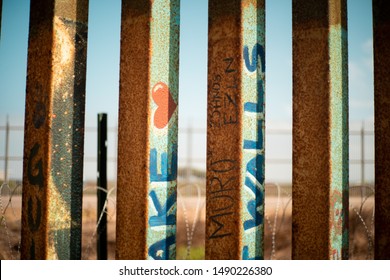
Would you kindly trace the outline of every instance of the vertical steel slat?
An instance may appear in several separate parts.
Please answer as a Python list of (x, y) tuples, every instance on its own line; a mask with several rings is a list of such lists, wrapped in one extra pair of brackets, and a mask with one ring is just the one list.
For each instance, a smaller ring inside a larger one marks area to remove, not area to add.
[(292, 259), (348, 259), (348, 194), (348, 96), (347, 23), (347, 14), (346, 0), (293, 0), (293, 218)]
[(69, 1), (51, 0), (38, 1), (32, 0), (30, 8), (30, 21), (25, 118), (24, 156), (23, 167), (22, 233), (21, 259), (81, 259), (81, 229), (83, 169), (84, 117), (87, 38), (88, 0), (73, 0)]
[(390, 259), (390, 161), (390, 69), (389, 71), (390, 59), (390, 2), (385, 0), (373, 0), (373, 20), (374, 66), (374, 84), (375, 116), (375, 259)]
[(122, 1), (122, 10), (119, 123), (118, 142), (118, 179), (117, 202), (117, 234), (116, 259), (176, 259), (176, 180), (177, 176), (178, 88), (180, 0), (163, 0), (161, 1)]
[(98, 151), (97, 176), (98, 174), (97, 183), (97, 220), (98, 224), (97, 231), (97, 260), (107, 260), (107, 212), (105, 208), (106, 204), (107, 196), (107, 113), (99, 113), (98, 116)]
[(264, 213), (264, 140), (265, 117), (264, 104), (265, 82), (265, 1), (261, 0), (209, 0), (208, 96), (207, 147), (206, 240), (206, 259), (263, 259)]

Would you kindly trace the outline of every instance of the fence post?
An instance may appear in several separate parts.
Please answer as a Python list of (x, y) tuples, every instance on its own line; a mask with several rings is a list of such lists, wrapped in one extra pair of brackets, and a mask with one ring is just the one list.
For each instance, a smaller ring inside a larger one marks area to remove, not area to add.
[(97, 167), (98, 171), (97, 186), (97, 219), (98, 223), (97, 236), (97, 260), (107, 260), (107, 213), (105, 207), (107, 196), (107, 114), (103, 113), (98, 113), (98, 162)]
[(347, 13), (346, 0), (293, 0), (293, 184), (292, 259), (348, 259), (348, 181), (348, 87), (347, 36)]
[(264, 213), (264, 125), (265, 53), (265, 0), (209, 0), (209, 8), (208, 91), (207, 151), (206, 224), (206, 259), (263, 259)]
[(361, 139), (361, 188), (362, 190), (365, 183), (365, 134), (364, 121), (363, 121), (360, 135)]
[(22, 223), (21, 259), (81, 259), (81, 225), (83, 174), (84, 117), (88, 6), (88, 0), (32, 0), (30, 4), (30, 20), (25, 119), (23, 178)]
[(118, 146), (117, 218), (116, 236), (116, 259), (176, 259), (176, 181), (177, 175), (178, 91), (179, 34), (180, 10), (180, 0), (142, 1), (122, 0), (120, 91)]
[(390, 157), (390, 112), (389, 108), (390, 104), (390, 72), (389, 68), (390, 62), (390, 5), (389, 1), (383, 0), (373, 0), (373, 13), (374, 75), (375, 123), (375, 259), (390, 259)]
[(9, 132), (10, 134), (9, 119), (7, 114), (6, 124), (6, 128), (5, 143), (5, 150), (4, 167), (4, 183), (8, 183), (8, 171), (9, 153)]
[(185, 183), (189, 183), (191, 182), (192, 170), (192, 149), (193, 149), (192, 145), (193, 129), (191, 124), (190, 122), (187, 131), (187, 167), (186, 178), (187, 182)]

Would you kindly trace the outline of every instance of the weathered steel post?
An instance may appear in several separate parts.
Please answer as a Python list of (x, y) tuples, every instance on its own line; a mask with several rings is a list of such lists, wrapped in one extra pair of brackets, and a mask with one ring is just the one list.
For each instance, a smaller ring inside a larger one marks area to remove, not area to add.
[(105, 208), (107, 197), (107, 113), (98, 113), (98, 130), (97, 151), (98, 155), (97, 172), (97, 219), (98, 223), (97, 230), (97, 260), (107, 260), (107, 212)]
[(116, 259), (176, 259), (176, 181), (177, 175), (178, 89), (180, 0), (144, 1), (122, 0), (122, 11), (119, 123), (118, 140), (117, 220)]
[(264, 109), (265, 77), (265, 0), (209, 0), (208, 98), (207, 147), (206, 245), (206, 259), (263, 259), (264, 213), (264, 143), (265, 113)]
[(292, 259), (348, 259), (348, 193), (348, 87), (347, 36), (347, 13), (346, 0), (293, 0), (293, 194)]
[(385, 0), (373, 0), (373, 9), (374, 63), (374, 78), (375, 120), (375, 259), (390, 259), (390, 163), (390, 68), (389, 70), (390, 60), (390, 2)]
[(81, 259), (81, 225), (82, 203), (83, 171), (84, 117), (87, 38), (88, 0), (32, 0), (30, 8), (30, 21), (26, 100), (23, 175), (22, 228), (21, 259)]

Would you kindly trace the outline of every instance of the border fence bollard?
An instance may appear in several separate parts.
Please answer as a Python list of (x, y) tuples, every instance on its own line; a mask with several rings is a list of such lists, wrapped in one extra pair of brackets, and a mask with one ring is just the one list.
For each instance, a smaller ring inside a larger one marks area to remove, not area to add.
[(292, 259), (348, 259), (348, 229), (347, 231), (349, 205), (348, 200), (348, 89), (347, 34), (347, 15), (346, 0), (293, 0), (293, 188)]
[(262, 259), (264, 255), (263, 250), (264, 222), (264, 131), (265, 49), (265, 1), (261, 0), (209, 0), (208, 95), (206, 202), (206, 259)]
[(390, 122), (390, 112), (389, 108), (390, 102), (390, 73), (389, 69), (390, 61), (390, 5), (389, 1), (383, 0), (373, 0), (373, 33), (374, 55), (374, 88), (375, 110), (375, 259), (390, 259), (390, 177), (390, 134), (389, 130)]
[(116, 254), (116, 259), (176, 259), (176, 180), (177, 176), (178, 88), (180, 0), (136, 1), (123, 0), (122, 5), (122, 14), (119, 123), (118, 140), (118, 158)]
[(22, 225), (21, 259), (81, 259), (81, 228), (83, 172), (84, 118), (86, 61), (87, 43), (88, 0), (73, 0), (69, 1), (51, 0), (32, 0), (30, 6), (30, 19), (26, 100), (23, 176)]

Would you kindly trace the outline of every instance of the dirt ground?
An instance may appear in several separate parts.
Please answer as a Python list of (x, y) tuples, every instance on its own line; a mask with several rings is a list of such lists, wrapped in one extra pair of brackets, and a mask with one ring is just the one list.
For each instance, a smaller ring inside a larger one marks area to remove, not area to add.
[[(177, 259), (204, 259), (205, 219), (205, 196), (198, 198), (193, 196), (183, 197), (178, 196), (177, 225)], [(286, 195), (278, 200), (276, 196), (266, 197), (265, 230), (265, 259), (291, 259), (291, 198)], [(350, 259), (373, 259), (373, 240), (374, 236), (373, 227), (373, 199), (371, 198), (364, 202), (361, 210), (362, 201), (360, 198), (350, 198)], [(21, 196), (13, 196), (10, 204), (2, 217), (0, 228), (0, 259), (20, 259), (20, 238)], [(90, 194), (84, 196), (83, 205), (83, 216), (82, 259), (96, 259), (96, 197)], [(110, 199), (108, 203), (108, 259), (115, 259), (115, 199)], [(8, 202), (9, 195), (2, 193), (0, 208), (2, 214)]]

